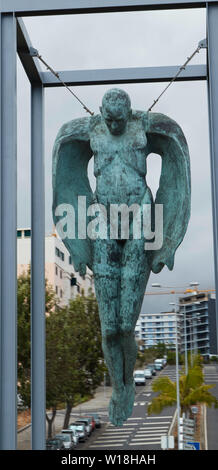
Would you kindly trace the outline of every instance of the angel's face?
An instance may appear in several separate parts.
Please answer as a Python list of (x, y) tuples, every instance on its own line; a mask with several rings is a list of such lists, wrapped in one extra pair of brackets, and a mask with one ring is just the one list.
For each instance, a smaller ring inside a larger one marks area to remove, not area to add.
[(111, 106), (108, 102), (107, 106), (102, 106), (101, 110), (102, 116), (111, 134), (116, 135), (120, 135), (124, 133), (129, 117), (129, 109), (119, 103), (120, 104), (112, 103)]

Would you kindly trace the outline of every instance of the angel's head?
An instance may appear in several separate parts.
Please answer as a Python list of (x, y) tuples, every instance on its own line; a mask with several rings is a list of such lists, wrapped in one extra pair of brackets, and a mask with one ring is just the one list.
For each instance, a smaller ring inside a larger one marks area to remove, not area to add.
[(114, 88), (107, 91), (103, 97), (102, 102), (102, 107), (100, 107), (100, 111), (105, 122), (111, 134), (116, 135), (121, 135), (125, 130), (128, 121), (131, 115), (131, 102), (128, 94), (124, 91), (120, 89)]

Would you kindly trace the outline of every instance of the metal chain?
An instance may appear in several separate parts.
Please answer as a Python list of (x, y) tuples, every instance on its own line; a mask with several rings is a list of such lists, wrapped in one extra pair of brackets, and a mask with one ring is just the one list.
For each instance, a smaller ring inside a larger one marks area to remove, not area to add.
[(89, 114), (94, 115), (94, 112), (90, 111), (89, 109), (80, 99), (70, 88), (63, 80), (61, 80), (59, 73), (53, 70), (51, 66), (49, 66), (36, 49), (32, 48), (31, 47), (30, 54), (33, 56), (38, 58), (46, 67), (60, 82), (79, 102), (82, 105), (86, 112), (91, 113)]
[[(203, 40), (199, 42), (198, 46), (191, 56), (187, 58), (186, 62), (181, 66), (176, 74), (165, 88), (158, 97), (153, 103), (148, 110), (148, 112), (151, 111), (163, 95), (176, 79), (180, 74), (185, 69), (188, 64), (199, 51), (203, 48), (207, 48), (207, 40)], [(89, 109), (78, 97), (63, 80), (61, 80), (59, 73), (53, 70), (51, 66), (50, 67), (38, 52), (37, 50), (31, 47), (30, 52), (31, 56), (36, 57), (43, 63), (46, 67), (74, 97), (78, 100), (85, 110), (87, 112), (91, 114), (92, 115), (94, 115), (94, 112), (90, 111)]]
[(200, 50), (207, 47), (206, 40), (203, 40), (199, 42), (198, 46), (195, 50), (190, 57), (188, 57), (185, 63), (181, 66), (176, 74), (171, 80), (169, 83), (154, 102), (153, 103), (148, 110), (148, 112), (152, 110), (152, 109), (157, 103), (163, 95), (176, 79), (180, 74), (182, 71), (183, 69), (184, 71), (187, 65)]

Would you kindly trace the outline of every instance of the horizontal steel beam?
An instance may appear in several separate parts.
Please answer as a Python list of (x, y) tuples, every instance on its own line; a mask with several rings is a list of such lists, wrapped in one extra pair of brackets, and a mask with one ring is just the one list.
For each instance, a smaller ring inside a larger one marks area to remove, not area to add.
[[(74, 86), (92, 85), (101, 84), (138, 83), (161, 82), (169, 82), (176, 74), (178, 72), (179, 66), (164, 66), (162, 67), (153, 67), (110, 69), (82, 70), (58, 72), (61, 80), (65, 82), (67, 85)], [(186, 70), (182, 71), (180, 76), (177, 79), (177, 81), (184, 81), (205, 80), (207, 77), (207, 72), (206, 65), (195, 65), (191, 66), (187, 66)], [(43, 72), (40, 74), (42, 82), (45, 87), (54, 87), (63, 86), (55, 76), (50, 72)]]
[(41, 71), (38, 61), (30, 55), (29, 51), (32, 46), (31, 42), (24, 24), (22, 19), (18, 17), (17, 22), (17, 51), (25, 71), (31, 83), (41, 83), (40, 75)]
[(196, 8), (206, 7), (206, 3), (213, 4), (218, 0), (208, 0), (207, 2), (203, 0), (100, 0), (37, 0), (0, 0), (0, 11), (3, 13), (15, 12), (16, 16), (34, 16), (51, 15), (91, 13), (99, 13), (114, 12), (131, 11), (154, 10)]

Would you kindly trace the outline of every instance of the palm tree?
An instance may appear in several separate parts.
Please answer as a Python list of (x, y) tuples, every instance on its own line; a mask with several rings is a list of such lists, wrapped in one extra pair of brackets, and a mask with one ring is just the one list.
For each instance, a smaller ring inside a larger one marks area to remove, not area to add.
[[(218, 405), (218, 400), (208, 391), (216, 385), (205, 385), (204, 381), (202, 368), (199, 366), (195, 366), (190, 369), (187, 375), (181, 375), (179, 380), (180, 384), (180, 400), (181, 414), (190, 411), (190, 407), (198, 403), (205, 404), (210, 407), (214, 405), (217, 409)], [(152, 386), (152, 390), (158, 394), (152, 401), (148, 408), (148, 414), (154, 413), (158, 414), (166, 407), (174, 406), (177, 402), (176, 389), (176, 382), (171, 381), (169, 377), (165, 376), (155, 380)]]

